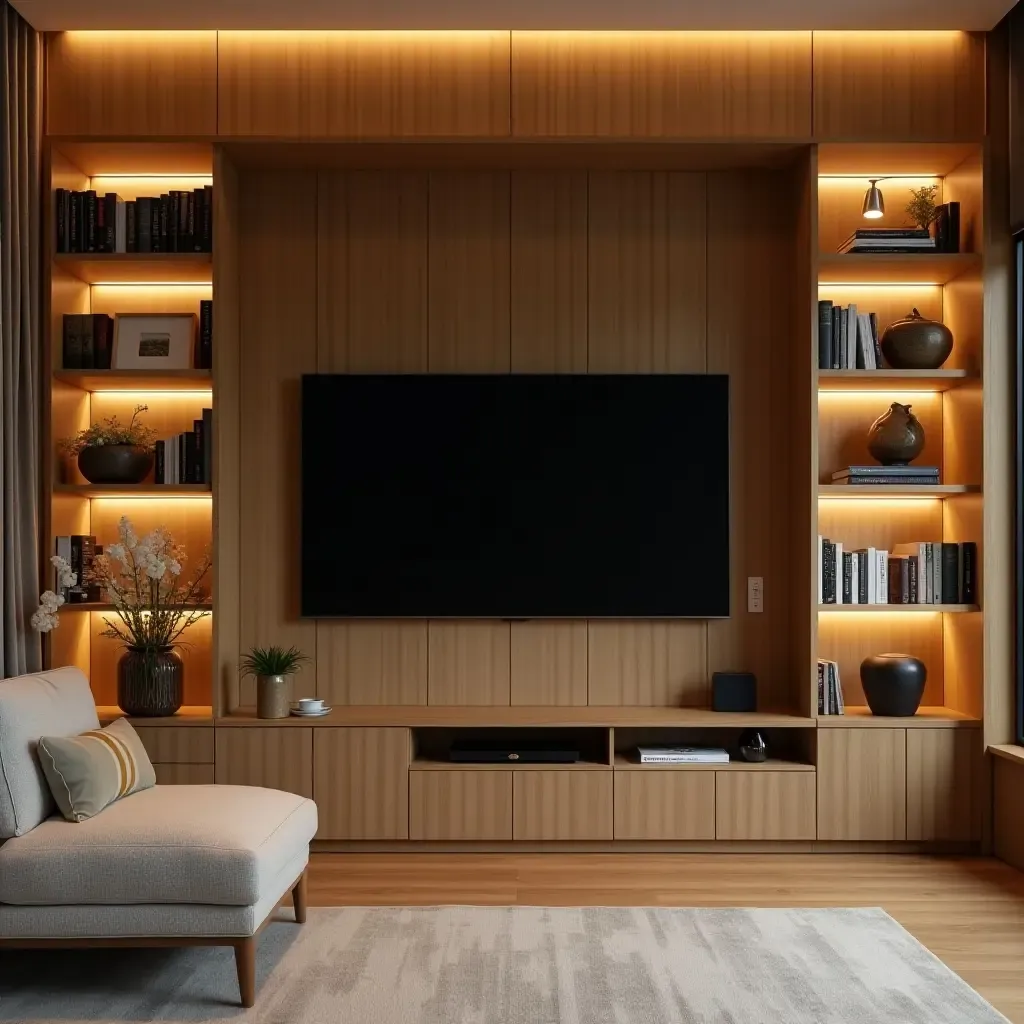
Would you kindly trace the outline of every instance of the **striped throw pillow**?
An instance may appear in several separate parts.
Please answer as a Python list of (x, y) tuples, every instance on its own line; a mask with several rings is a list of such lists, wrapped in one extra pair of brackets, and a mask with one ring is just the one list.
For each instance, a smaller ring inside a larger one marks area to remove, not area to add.
[(89, 731), (74, 737), (41, 737), (38, 743), (38, 755), (52, 794), (64, 817), (70, 822), (81, 822), (93, 816), (118, 799), (155, 785), (155, 771), (137, 733), (125, 719), (118, 719), (106, 728)]

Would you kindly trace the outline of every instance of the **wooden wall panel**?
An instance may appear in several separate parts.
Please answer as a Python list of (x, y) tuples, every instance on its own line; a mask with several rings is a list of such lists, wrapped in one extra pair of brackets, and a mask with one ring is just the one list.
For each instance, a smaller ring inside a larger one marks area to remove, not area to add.
[(511, 182), (511, 367), (514, 372), (585, 372), (587, 368), (587, 239), (588, 225), (586, 172), (513, 172)]
[(811, 32), (720, 33), (676, 32), (512, 32), (512, 131), (517, 137), (564, 136), (635, 138), (727, 138), (741, 136), (768, 138), (808, 137), (811, 119)]
[(589, 190), (588, 272), (589, 276), (589, 372), (703, 373), (707, 370), (706, 333), (706, 175), (639, 171), (635, 172), (591, 172)]
[(210, 727), (155, 727), (135, 726), (135, 730), (152, 762), (170, 764), (209, 763), (214, 762), (214, 729)]
[[(243, 649), (253, 644), (295, 645), (311, 656), (316, 654), (316, 625), (299, 617), (299, 557), (300, 375), (316, 371), (317, 362), (317, 275), (316, 176), (308, 172), (246, 172), (240, 181), (241, 229), (240, 247), (242, 353), (240, 405), (241, 451), (241, 510), (239, 526), (241, 552), (254, 555), (242, 558), (240, 572), (241, 613), (240, 639)], [(242, 703), (253, 703), (251, 687), (243, 687)]]
[(477, 841), (507, 841), (513, 838), (513, 787), (512, 772), (504, 769), (473, 771), (413, 771), (409, 773), (409, 838), (413, 840), (448, 841), (472, 840)]
[(428, 245), (429, 249), (429, 369), (434, 372), (507, 372), (510, 368), (510, 191), (509, 172), (434, 172), (430, 177)]
[(1024, 872), (1024, 764), (1012, 762), (999, 757), (990, 757), (993, 774), (993, 839), (995, 855), (1020, 870)]
[(614, 774), (614, 837), (618, 840), (666, 840), (689, 841), (711, 840), (715, 838), (715, 773), (711, 771), (698, 771), (641, 769), (637, 770), (617, 770)]
[(313, 797), (313, 729), (301, 727), (290, 728), (252, 726), (247, 728), (223, 728), (215, 730), (216, 783), (222, 785), (243, 785), (279, 789), (309, 798)]
[(709, 679), (706, 657), (706, 624), (700, 621), (655, 622), (649, 621), (601, 621), (590, 621), (588, 632), (589, 704), (594, 705), (658, 706), (710, 706)]
[(318, 184), (318, 372), (424, 372), (427, 368), (427, 225), (428, 179), (425, 172), (350, 171), (320, 173)]
[(506, 706), (510, 705), (510, 624), (506, 622), (447, 622), (431, 621), (429, 627), (428, 702), (433, 705), (485, 705)]
[(215, 783), (215, 768), (213, 763), (205, 764), (168, 764), (154, 763), (157, 785), (211, 785)]
[(428, 629), (426, 622), (354, 621), (345, 622), (317, 622), (316, 694), (330, 704), (345, 705), (422, 705), (427, 703)]
[(48, 38), (46, 130), (49, 135), (139, 136), (211, 136), (217, 133), (217, 32), (208, 31), (117, 32), (119, 31), (55, 33)]
[(816, 820), (816, 793), (815, 772), (779, 772), (755, 770), (716, 772), (716, 839), (721, 840), (813, 840), (817, 837)]
[(907, 775), (906, 730), (883, 728), (831, 728), (818, 731), (818, 762), (817, 766), (818, 798), (818, 840), (879, 841), (906, 840), (907, 836)]
[(317, 838), (336, 840), (395, 840), (408, 838), (408, 768), (410, 757), (410, 732), (403, 728), (327, 728), (314, 729), (313, 746), (313, 795), (318, 805), (319, 823)]
[(985, 135), (985, 43), (983, 35), (957, 32), (834, 32), (814, 32), (813, 72), (814, 86), (814, 134), (817, 139), (920, 141), (980, 140)]
[(509, 41), (507, 32), (329, 32), (307, 33), (219, 32), (219, 130), (222, 135), (315, 138), (346, 138), (508, 136), (510, 128)]
[(907, 729), (906, 744), (907, 776), (907, 839), (913, 841), (978, 841), (981, 830), (981, 775), (983, 767), (982, 737), (978, 729)]
[(529, 706), (547, 705), (568, 706), (585, 706), (588, 702), (588, 626), (586, 622), (536, 622), (515, 622), (511, 623), (510, 678), (511, 704)]
[(613, 773), (609, 771), (577, 771), (557, 770), (513, 771), (513, 834), (515, 840), (609, 840), (613, 838)]

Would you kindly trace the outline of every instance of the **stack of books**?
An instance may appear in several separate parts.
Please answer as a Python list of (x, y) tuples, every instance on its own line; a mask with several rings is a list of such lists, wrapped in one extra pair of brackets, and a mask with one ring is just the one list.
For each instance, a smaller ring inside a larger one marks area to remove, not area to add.
[(155, 444), (154, 483), (159, 484), (212, 484), (212, 408), (202, 409), (202, 418), (193, 421), (193, 430), (159, 440)]
[(844, 254), (855, 253), (894, 253), (933, 252), (937, 250), (936, 242), (927, 229), (911, 228), (862, 228), (854, 231), (840, 246), (839, 252)]
[(916, 542), (896, 545), (892, 552), (871, 547), (844, 552), (843, 544), (819, 536), (819, 604), (838, 605), (975, 604), (977, 600), (977, 546), (975, 542)]
[(845, 308), (834, 304), (831, 300), (820, 300), (818, 304), (818, 335), (819, 369), (881, 369), (883, 364), (879, 342), (877, 316), (874, 312), (867, 313), (859, 312), (856, 305), (852, 304)]
[(832, 483), (839, 485), (857, 486), (862, 485), (938, 485), (940, 481), (940, 472), (937, 466), (897, 465), (893, 466), (873, 465), (857, 465), (847, 467), (832, 474)]
[(62, 363), (64, 369), (110, 369), (114, 334), (114, 320), (106, 314), (64, 314), (62, 329)]
[(681, 764), (685, 763), (716, 764), (729, 763), (729, 754), (725, 749), (719, 748), (689, 747), (637, 747), (637, 754), (641, 764)]
[(817, 665), (818, 699), (818, 715), (844, 715), (845, 709), (838, 662), (818, 658)]

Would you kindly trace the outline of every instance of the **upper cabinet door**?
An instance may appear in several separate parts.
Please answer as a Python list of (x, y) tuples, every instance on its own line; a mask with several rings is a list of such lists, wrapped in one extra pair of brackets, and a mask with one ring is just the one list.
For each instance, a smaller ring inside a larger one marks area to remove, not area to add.
[(217, 130), (217, 33), (213, 31), (125, 32), (63, 32), (49, 37), (47, 49), (47, 133), (51, 135), (170, 137), (179, 136), (214, 136)]
[(720, 33), (684, 32), (512, 32), (512, 99), (513, 135), (520, 137), (575, 137), (697, 139), (736, 138), (808, 138), (811, 131), (811, 32)]
[(317, 138), (460, 137), (507, 137), (509, 133), (509, 38), (507, 32), (345, 32), (293, 33), (224, 31), (219, 34), (219, 131), (221, 135)]
[(818, 140), (885, 141), (974, 141), (985, 136), (985, 42), (982, 34), (951, 32), (814, 32), (814, 134)]

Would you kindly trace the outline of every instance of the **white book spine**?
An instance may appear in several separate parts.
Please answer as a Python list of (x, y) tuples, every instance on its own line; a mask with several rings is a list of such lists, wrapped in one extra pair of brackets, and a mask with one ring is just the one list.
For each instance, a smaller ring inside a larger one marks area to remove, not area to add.
[(857, 553), (853, 552), (851, 555), (851, 604), (859, 604), (859, 559)]
[(867, 569), (867, 604), (877, 604), (877, 566), (876, 549), (868, 546), (867, 551), (866, 565)]
[(849, 321), (848, 326), (847, 351), (848, 367), (854, 370), (857, 366), (856, 354), (857, 350), (857, 304), (851, 303), (848, 308), (848, 317)]
[(934, 542), (930, 545), (932, 552), (933, 573), (932, 580), (932, 604), (941, 604), (942, 586), (942, 568), (941, 543)]
[(888, 604), (888, 551), (877, 551), (876, 554), (878, 561), (878, 582), (877, 604)]
[(837, 542), (835, 546), (836, 567), (835, 580), (835, 603), (839, 605), (843, 604), (843, 577), (844, 573), (843, 558), (843, 547), (842, 543)]

